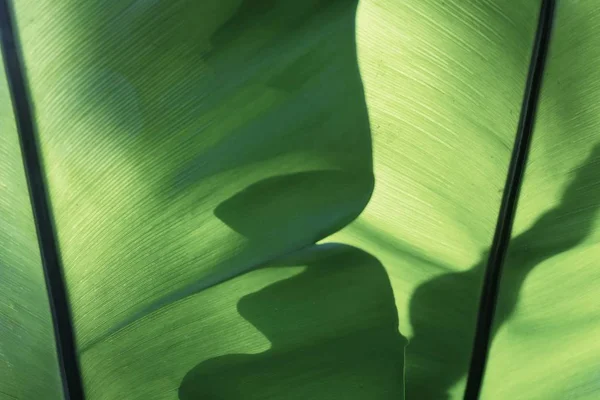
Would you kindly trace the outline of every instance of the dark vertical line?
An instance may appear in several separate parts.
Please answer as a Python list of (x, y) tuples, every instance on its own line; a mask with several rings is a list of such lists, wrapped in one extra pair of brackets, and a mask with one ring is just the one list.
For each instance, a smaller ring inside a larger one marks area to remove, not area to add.
[(550, 41), (555, 5), (555, 0), (542, 0), (538, 25), (533, 48), (517, 132), (498, 218), (484, 279), (480, 301), (470, 366), (464, 400), (477, 400), (481, 389), (490, 343), (490, 339), (499, 287), (500, 276), (503, 262), (509, 245), (520, 189), (522, 182), (533, 131), (535, 117), (540, 95), (545, 65)]
[(64, 395), (67, 400), (79, 400), (84, 398), (83, 390), (75, 345), (74, 332), (62, 269), (52, 215), (35, 127), (23, 65), (19, 51), (19, 45), (9, 0), (0, 0), (0, 28), (2, 53), (20, 141), (22, 154), (37, 233), (53, 324), (59, 364), (62, 379)]

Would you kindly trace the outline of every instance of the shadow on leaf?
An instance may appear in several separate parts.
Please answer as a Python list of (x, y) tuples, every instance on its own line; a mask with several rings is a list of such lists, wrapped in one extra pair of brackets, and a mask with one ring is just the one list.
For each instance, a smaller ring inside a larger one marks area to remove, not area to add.
[[(180, 399), (229, 400), (275, 399), (350, 400), (378, 399), (401, 400), (404, 396), (403, 368), (405, 340), (398, 330), (398, 316), (391, 286), (385, 270), (377, 259), (361, 250), (345, 245), (313, 245), (319, 240), (349, 224), (366, 205), (373, 189), (371, 142), (367, 111), (356, 57), (355, 28), (356, 0), (311, 0), (300, 2), (289, 0), (250, 1), (244, 0), (233, 15), (211, 38), (212, 49), (205, 57), (212, 66), (231, 66), (233, 44), (244, 39), (247, 32), (260, 36), (261, 29), (282, 33), (279, 37), (242, 46), (241, 51), (253, 48), (252, 56), (268, 62), (284, 44), (291, 54), (284, 63), (274, 64), (263, 85), (290, 99), (266, 116), (251, 121), (221, 140), (207, 152), (198, 155), (181, 173), (177, 184), (185, 188), (218, 173), (233, 171), (239, 167), (277, 161), (276, 176), (261, 177), (216, 207), (214, 215), (246, 239), (246, 249), (263, 255), (264, 268), (306, 268), (301, 273), (241, 298), (238, 304), (239, 314), (258, 329), (271, 343), (269, 350), (256, 354), (230, 354), (202, 361), (185, 375), (178, 392)], [(293, 166), (287, 153), (308, 159)], [(290, 255), (269, 261), (277, 250)], [(256, 21), (265, 21), (269, 27), (259, 27)]]
[[(407, 399), (440, 400), (449, 399), (448, 391), (468, 372), (481, 285), (487, 258), (485, 254), (479, 263), (467, 271), (445, 274), (426, 282), (417, 288), (410, 302), (410, 315), (414, 334), (407, 347)], [(600, 145), (596, 145), (586, 161), (574, 171), (575, 176), (566, 188), (558, 205), (546, 212), (526, 231), (512, 238), (503, 269), (500, 292), (496, 310), (493, 336), (512, 315), (516, 307), (520, 290), (527, 276), (537, 265), (550, 258), (575, 247), (584, 241), (591, 232), (600, 206)]]
[[(352, 221), (356, 215), (355, 211), (364, 208), (368, 201), (371, 191), (371, 176), (361, 176), (341, 171), (325, 171), (304, 172), (272, 177), (255, 183), (222, 203), (215, 210), (215, 215), (229, 226), (252, 242), (263, 243), (274, 243), (286, 232), (306, 232), (311, 236), (303, 238), (305, 243), (314, 243), (340, 229)], [(323, 227), (320, 231), (314, 231), (314, 227)]]
[(183, 400), (202, 399), (208, 400), (299, 399), (330, 400), (403, 399), (403, 363), (405, 339), (398, 333), (398, 319), (392, 291), (386, 272), (377, 259), (361, 250), (346, 245), (330, 244), (309, 247), (264, 268), (306, 266), (305, 271), (291, 278), (280, 281), (241, 299), (238, 304), (239, 313), (265, 335), (271, 343), (271, 349), (258, 354), (233, 354), (211, 359), (201, 363), (187, 373), (179, 389), (179, 398)]

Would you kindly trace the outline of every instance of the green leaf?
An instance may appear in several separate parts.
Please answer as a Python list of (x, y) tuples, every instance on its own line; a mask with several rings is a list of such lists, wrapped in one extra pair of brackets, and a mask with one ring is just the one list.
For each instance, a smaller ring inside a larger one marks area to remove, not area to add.
[[(269, 6), (241, 1), (153, 3), (143, 2), (65, 2), (60, 4), (16, 2), (16, 10), (65, 271), (88, 398), (151, 399), (174, 395), (187, 371), (216, 352), (244, 351), (239, 332), (223, 332), (215, 338), (229, 341), (231, 347), (216, 344), (208, 355), (201, 345), (208, 340), (204, 332), (173, 334), (173, 326), (155, 320), (166, 309), (276, 258), (312, 244), (349, 223), (366, 205), (373, 186), (369, 121), (356, 56), (355, 33), (355, 2), (273, 2)], [(168, 315), (183, 326), (197, 323), (197, 314), (174, 311)], [(127, 352), (114, 344), (117, 336), (122, 343), (144, 343), (148, 358), (140, 358), (132, 346)], [(162, 362), (174, 346), (180, 356), (168, 363)], [(138, 368), (130, 368), (132, 360), (139, 360)]]
[[(509, 0), (450, 1), (432, 0), (85, 0), (15, 0), (14, 7), (64, 269), (87, 399), (193, 399), (438, 400), (462, 398), (472, 343), (482, 276), (495, 225), (520, 110), (540, 2)], [(540, 109), (505, 271), (482, 399), (593, 399), (598, 396), (599, 320), (596, 308), (600, 177), (597, 124), (597, 8), (592, 0), (560, 1)], [(60, 398), (60, 386), (46, 293), (10, 103), (3, 83), (2, 103), (1, 178), (0, 245), (0, 399)]]
[[(357, 222), (335, 236), (335, 240), (352, 244), (378, 257), (389, 273), (397, 304), (401, 332), (410, 339), (406, 351), (406, 399), (462, 399), (466, 374), (468, 370), (484, 264), (496, 222), (524, 89), (539, 6), (539, 2), (400, 2), (372, 1), (363, 6), (363, 21), (359, 20), (358, 45), (363, 77), (373, 130), (376, 185), (371, 201)], [(377, 28), (390, 33), (377, 35)]]

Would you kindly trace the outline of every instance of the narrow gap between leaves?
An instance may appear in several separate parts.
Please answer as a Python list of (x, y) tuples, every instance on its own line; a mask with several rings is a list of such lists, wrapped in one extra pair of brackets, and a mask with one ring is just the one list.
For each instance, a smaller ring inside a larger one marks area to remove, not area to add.
[(484, 278), (480, 300), (470, 365), (464, 399), (469, 400), (478, 400), (481, 389), (489, 350), (496, 303), (498, 295), (502, 265), (509, 246), (513, 224), (516, 212), (519, 193), (523, 178), (534, 127), (536, 111), (538, 106), (542, 84), (543, 75), (550, 42), (555, 5), (555, 0), (542, 0), (537, 29), (529, 68), (527, 81), (514, 145), (494, 236)]
[(5, 69), (15, 117), (32, 208), (37, 234), (52, 318), (56, 345), (64, 395), (67, 400), (82, 400), (84, 395), (74, 338), (74, 332), (59, 252), (52, 214), (35, 127), (34, 119), (23, 65), (19, 51), (19, 45), (12, 10), (8, 0), (0, 0), (0, 23), (1, 45)]

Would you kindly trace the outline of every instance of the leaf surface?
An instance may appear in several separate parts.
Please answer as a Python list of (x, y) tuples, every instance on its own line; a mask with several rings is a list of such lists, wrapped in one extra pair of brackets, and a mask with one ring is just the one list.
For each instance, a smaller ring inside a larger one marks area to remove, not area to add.
[[(518, 120), (540, 2), (516, 0), (458, 2), (434, 0), (261, 0), (124, 0), (16, 0), (14, 4), (72, 309), (87, 399), (399, 399), (461, 399), (469, 361), (482, 276), (495, 225)], [(506, 266), (482, 399), (594, 399), (598, 392), (598, 329), (595, 299), (599, 180), (597, 135), (596, 11), (592, 0), (560, 1), (534, 139)], [(0, 343), (15, 377), (0, 385), (0, 398), (34, 399), (41, 387), (58, 387), (51, 324), (8, 96), (3, 94), (2, 122), (13, 137), (1, 138), (10, 190), (0, 201), (0, 263), (9, 295), (0, 299), (0, 323), (18, 321), (21, 330)], [(46, 386), (25, 386), (24, 363), (34, 359)], [(27, 356), (12, 349), (18, 338), (32, 352)], [(32, 294), (22, 301), (18, 278)], [(30, 311), (10, 314), (14, 302)]]

